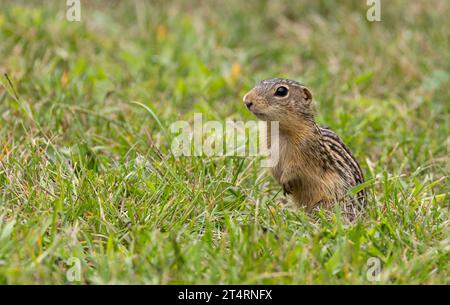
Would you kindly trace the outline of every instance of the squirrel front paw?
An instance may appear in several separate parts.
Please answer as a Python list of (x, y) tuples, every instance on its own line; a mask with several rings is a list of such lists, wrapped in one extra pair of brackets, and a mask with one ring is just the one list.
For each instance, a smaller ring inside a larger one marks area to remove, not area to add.
[(292, 194), (294, 187), (294, 183), (296, 178), (294, 174), (293, 176), (293, 173), (289, 171), (285, 171), (281, 176), (279, 181), (282, 186), (283, 186), (283, 193), (285, 197), (288, 194)]
[(292, 194), (293, 187), (293, 183), (291, 181), (287, 181), (289, 182), (282, 184), (283, 186), (283, 194), (284, 196)]

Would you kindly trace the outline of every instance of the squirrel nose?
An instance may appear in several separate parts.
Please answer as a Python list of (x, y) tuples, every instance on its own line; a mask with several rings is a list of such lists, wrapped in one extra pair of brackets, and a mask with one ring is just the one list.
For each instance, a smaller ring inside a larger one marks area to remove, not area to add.
[(254, 103), (250, 101), (248, 97), (249, 94), (248, 93), (244, 96), (243, 100), (248, 109), (250, 109), (250, 108), (253, 104)]

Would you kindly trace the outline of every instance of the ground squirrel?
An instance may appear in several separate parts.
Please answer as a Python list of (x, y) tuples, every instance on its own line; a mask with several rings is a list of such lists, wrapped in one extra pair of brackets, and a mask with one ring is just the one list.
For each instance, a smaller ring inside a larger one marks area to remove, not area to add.
[(338, 136), (328, 128), (320, 127), (315, 123), (312, 93), (303, 85), (295, 81), (278, 78), (261, 81), (243, 97), (244, 102), (249, 110), (262, 121), (279, 121), (279, 161), (272, 169), (272, 175), (283, 186), (284, 194), (291, 195), (297, 205), (302, 206), (309, 212), (320, 206), (331, 208), (335, 202), (342, 202), (343, 212), (348, 218), (353, 219), (367, 199), (364, 189), (360, 191), (355, 198), (342, 199), (349, 189), (364, 182), (364, 177), (359, 165), (350, 151)]

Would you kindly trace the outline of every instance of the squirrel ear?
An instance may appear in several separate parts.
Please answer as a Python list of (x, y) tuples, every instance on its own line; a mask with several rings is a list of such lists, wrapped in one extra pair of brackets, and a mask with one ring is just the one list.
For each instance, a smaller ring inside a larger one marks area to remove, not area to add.
[(310, 91), (306, 87), (302, 87), (302, 91), (303, 95), (304, 98), (307, 103), (311, 103), (312, 101), (312, 95)]

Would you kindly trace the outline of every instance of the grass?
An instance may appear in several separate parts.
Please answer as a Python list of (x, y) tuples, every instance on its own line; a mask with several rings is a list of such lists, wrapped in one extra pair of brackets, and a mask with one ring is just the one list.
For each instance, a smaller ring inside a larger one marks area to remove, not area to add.
[[(168, 284), (231, 283), (262, 284), (343, 283), (449, 284), (450, 236), (449, 232), (450, 64), (450, 6), (448, 1), (391, 1), (382, 3), (382, 22), (367, 22), (365, 1), (347, 1), (341, 4), (330, 1), (226, 1), (179, 1), (82, 2), (82, 22), (68, 22), (65, 18), (65, 1), (1, 1), (0, 11), (0, 283), (137, 283)], [(187, 157), (176, 160), (171, 154), (168, 126), (177, 119), (192, 122), (194, 113), (202, 113), (205, 120), (253, 119), (240, 100), (257, 80), (276, 76), (287, 77), (304, 82), (312, 91), (317, 104), (317, 120), (337, 131), (359, 159), (368, 182), (369, 202), (366, 215), (355, 224), (343, 224), (337, 211), (332, 218), (321, 214), (314, 218), (280, 203), (280, 187), (260, 169), (257, 160), (251, 158)], [(381, 259), (380, 282), (367, 281), (368, 261), (372, 256)], [(81, 281), (70, 282), (65, 273), (71, 269), (70, 258), (80, 259)], [(150, 112), (132, 101), (146, 105)]]

